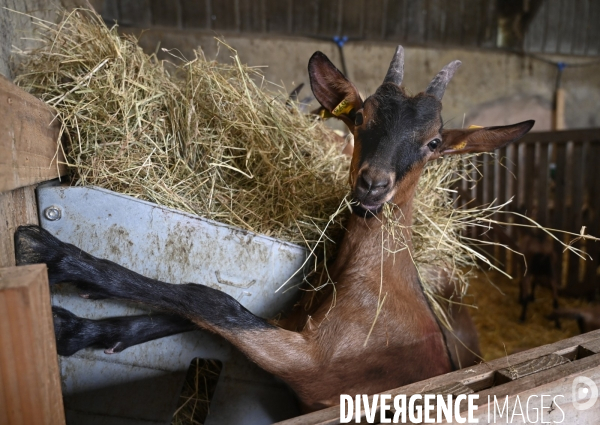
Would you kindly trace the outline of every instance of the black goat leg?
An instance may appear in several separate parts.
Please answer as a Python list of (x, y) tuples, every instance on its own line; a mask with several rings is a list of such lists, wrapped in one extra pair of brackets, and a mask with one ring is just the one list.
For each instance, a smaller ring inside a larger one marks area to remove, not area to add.
[[(264, 319), (254, 315), (227, 293), (199, 284), (171, 284), (145, 277), (110, 261), (99, 259), (70, 244), (62, 242), (38, 226), (20, 226), (15, 233), (15, 248), (18, 264), (47, 263), (50, 283), (71, 282), (90, 298), (113, 298), (143, 304), (170, 314), (185, 318), (199, 327), (220, 335), (230, 342), (266, 371), (276, 375), (285, 380), (293, 380), (302, 370), (315, 367), (316, 341), (307, 339), (298, 333), (282, 329)], [(66, 341), (66, 353), (91, 342), (84, 338), (78, 338), (76, 332), (67, 329), (66, 333), (75, 339), (83, 339), (71, 345)], [(94, 327), (92, 322), (73, 320), (72, 326)], [(293, 367), (290, 366), (290, 358), (294, 358)]]
[(167, 336), (198, 329), (196, 325), (188, 320), (178, 316), (161, 314), (117, 317), (95, 320), (78, 317), (64, 308), (54, 306), (52, 307), (58, 355), (69, 356), (84, 348), (91, 347), (100, 347), (105, 349), (105, 353), (109, 354), (118, 353), (129, 347), (149, 341)]
[(265, 329), (278, 329), (265, 320), (253, 315), (230, 296), (220, 291), (203, 285), (190, 283), (174, 285), (145, 277), (110, 261), (96, 258), (73, 245), (62, 242), (39, 226), (20, 226), (15, 233), (15, 250), (18, 264), (46, 263), (50, 284), (62, 282), (73, 282), (88, 298), (110, 298), (136, 302), (192, 320), (197, 323), (201, 322), (210, 330), (214, 330), (215, 326), (220, 328)]

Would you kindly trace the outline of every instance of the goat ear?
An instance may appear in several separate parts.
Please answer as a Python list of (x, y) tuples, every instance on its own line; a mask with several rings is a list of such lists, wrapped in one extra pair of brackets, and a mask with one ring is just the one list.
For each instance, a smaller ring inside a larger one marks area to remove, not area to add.
[(442, 133), (442, 145), (440, 149), (440, 154), (454, 154), (486, 152), (491, 152), (519, 139), (525, 135), (534, 126), (535, 120), (529, 120), (520, 123), (504, 126), (485, 127), (481, 128), (459, 129), (444, 130)]
[(363, 103), (358, 91), (355, 87), (331, 62), (322, 52), (317, 51), (309, 60), (308, 68), (311, 86), (313, 93), (320, 104), (329, 112), (334, 116), (341, 119), (350, 127), (354, 125), (354, 118), (357, 111), (362, 108)]

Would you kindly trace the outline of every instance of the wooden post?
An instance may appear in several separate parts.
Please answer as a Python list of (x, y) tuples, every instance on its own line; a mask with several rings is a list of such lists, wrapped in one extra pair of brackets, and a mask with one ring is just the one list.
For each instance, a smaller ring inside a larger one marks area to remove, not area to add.
[(13, 84), (0, 75), (0, 133), (0, 191), (6, 191), (52, 179), (67, 173), (62, 152), (58, 145), (59, 123), (55, 118), (55, 113), (43, 102)]
[(565, 92), (563, 88), (557, 88), (555, 94), (555, 104), (553, 130), (563, 130), (566, 128), (564, 116), (565, 114)]
[(64, 424), (65, 420), (60, 385), (56, 347), (53, 326), (46, 266), (41, 264), (27, 266), (0, 268), (0, 424), (22, 425), (37, 424), (45, 425)]

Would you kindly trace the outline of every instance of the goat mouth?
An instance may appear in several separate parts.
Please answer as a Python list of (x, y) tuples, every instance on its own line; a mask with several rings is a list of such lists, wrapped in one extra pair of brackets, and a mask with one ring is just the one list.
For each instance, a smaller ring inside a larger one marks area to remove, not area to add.
[(384, 203), (378, 204), (368, 204), (360, 202), (359, 205), (364, 209), (372, 212), (377, 210), (381, 210), (383, 206)]
[(385, 203), (386, 202), (375, 204), (369, 204), (358, 201), (356, 201), (351, 204), (353, 213), (359, 216), (367, 218), (375, 216), (381, 212)]

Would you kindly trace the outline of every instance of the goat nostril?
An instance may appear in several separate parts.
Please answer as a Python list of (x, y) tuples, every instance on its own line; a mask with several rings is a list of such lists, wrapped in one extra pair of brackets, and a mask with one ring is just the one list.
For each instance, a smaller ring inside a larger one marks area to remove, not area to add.
[(364, 188), (368, 190), (372, 188), (373, 183), (372, 179), (365, 173), (363, 173), (360, 178), (361, 183)]
[(386, 190), (390, 186), (391, 180), (386, 176), (374, 176), (367, 173), (362, 173), (359, 178), (359, 182), (360, 188), (367, 192), (376, 193), (380, 193)]
[(371, 186), (372, 189), (384, 189), (388, 187), (390, 181), (386, 178), (387, 179), (380, 179), (373, 182)]

